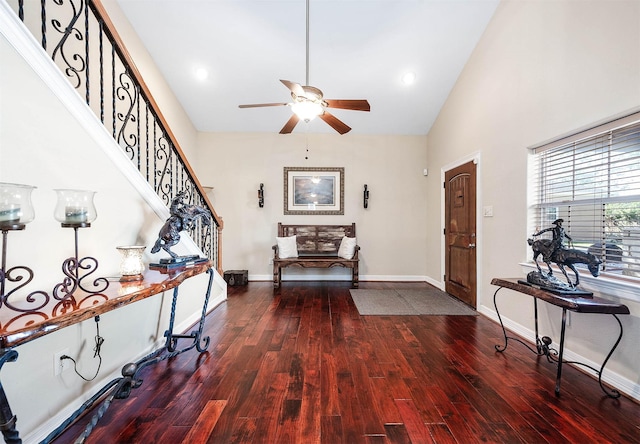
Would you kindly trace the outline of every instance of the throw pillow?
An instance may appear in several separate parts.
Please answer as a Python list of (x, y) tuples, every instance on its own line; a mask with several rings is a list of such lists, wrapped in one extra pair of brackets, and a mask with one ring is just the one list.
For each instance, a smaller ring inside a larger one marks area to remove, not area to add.
[(293, 258), (298, 257), (298, 253), (296, 240), (296, 236), (282, 237), (277, 237), (278, 257), (282, 259), (287, 258)]
[(338, 256), (345, 259), (352, 259), (355, 253), (356, 241), (355, 237), (352, 238), (344, 236), (342, 240), (338, 252)]

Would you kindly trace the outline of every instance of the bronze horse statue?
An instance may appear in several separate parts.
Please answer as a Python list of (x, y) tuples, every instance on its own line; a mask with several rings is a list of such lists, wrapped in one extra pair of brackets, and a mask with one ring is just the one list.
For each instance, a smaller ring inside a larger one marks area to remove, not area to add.
[(196, 218), (202, 218), (205, 226), (210, 226), (211, 222), (211, 214), (209, 210), (195, 205), (189, 205), (182, 203), (186, 197), (186, 193), (181, 190), (171, 202), (170, 213), (171, 215), (160, 230), (158, 238), (150, 253), (155, 253), (163, 249), (174, 259), (179, 257), (177, 254), (171, 251), (171, 247), (175, 246), (180, 240), (180, 232), (184, 230), (190, 230), (195, 222)]
[[(579, 283), (579, 274), (574, 265), (578, 263), (586, 264), (589, 270), (594, 277), (599, 276), (599, 267), (601, 262), (595, 255), (576, 249), (554, 248), (553, 241), (549, 239), (540, 239), (538, 240), (528, 239), (528, 244), (532, 247), (533, 253), (533, 259), (540, 273), (543, 273), (537, 259), (540, 254), (542, 254), (549, 271), (549, 275), (553, 274), (550, 264), (552, 262), (558, 265), (567, 280), (568, 284), (575, 288)], [(564, 267), (569, 267), (575, 275), (576, 281), (572, 283)]]

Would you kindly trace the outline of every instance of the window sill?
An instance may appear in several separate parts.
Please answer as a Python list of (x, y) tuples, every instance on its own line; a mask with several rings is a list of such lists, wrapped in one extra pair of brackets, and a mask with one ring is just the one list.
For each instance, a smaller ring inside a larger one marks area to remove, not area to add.
[[(589, 270), (579, 270), (580, 276), (580, 287), (584, 289), (600, 293), (601, 296), (627, 300), (640, 303), (640, 284), (630, 280), (614, 279), (602, 276), (596, 278), (590, 275)], [(518, 264), (522, 266), (525, 276), (530, 271), (537, 269), (533, 262), (525, 262)], [(563, 279), (562, 273), (557, 267), (552, 266), (555, 275)], [(573, 271), (567, 270), (569, 277), (573, 280)]]

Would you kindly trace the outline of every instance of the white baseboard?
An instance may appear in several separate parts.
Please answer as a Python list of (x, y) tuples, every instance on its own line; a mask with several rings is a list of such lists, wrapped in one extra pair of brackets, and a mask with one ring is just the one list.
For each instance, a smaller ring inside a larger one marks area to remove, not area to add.
[[(308, 273), (306, 274), (299, 274), (287, 276), (283, 274), (282, 281), (351, 281), (351, 275), (325, 274), (320, 274)], [(427, 276), (389, 275), (359, 275), (359, 281), (362, 282), (370, 281), (387, 282), (427, 282)], [(250, 275), (248, 277), (249, 281), (273, 281), (273, 275)]]
[[(605, 367), (605, 371), (603, 372), (602, 381), (640, 403), (640, 384), (626, 378), (619, 374), (612, 371)], [(510, 333), (514, 333), (529, 342), (531, 346), (535, 347), (534, 341), (535, 335), (534, 331), (501, 315), (504, 326)], [(563, 360), (581, 362), (598, 369), (603, 364), (594, 362), (572, 351), (565, 347)], [(487, 307), (481, 306), (478, 311), (483, 315), (499, 323), (499, 319), (495, 311), (488, 309)], [(592, 376), (597, 379), (597, 374), (589, 368), (578, 365), (571, 365), (576, 368)], [(559, 344), (552, 342), (554, 348), (559, 349)], [(550, 388), (553, 389), (553, 385), (550, 381)]]
[(428, 277), (426, 277), (426, 282), (434, 286), (442, 291), (445, 291), (445, 286), (444, 282), (435, 280), (435, 279)]

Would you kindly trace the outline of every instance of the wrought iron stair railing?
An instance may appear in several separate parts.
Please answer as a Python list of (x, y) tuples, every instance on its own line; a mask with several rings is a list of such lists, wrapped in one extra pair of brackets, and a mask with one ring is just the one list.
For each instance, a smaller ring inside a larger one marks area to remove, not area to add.
[(222, 274), (221, 240), (223, 224), (222, 219), (218, 216), (161, 112), (99, 0), (6, 0), (21, 20), (68, 79), (74, 88), (81, 94), (88, 105), (167, 206), (179, 192), (184, 191), (186, 195), (185, 203), (201, 206), (210, 210), (212, 215), (211, 226), (204, 225), (201, 218), (194, 225), (190, 233), (193, 240), (214, 263), (214, 267)]

